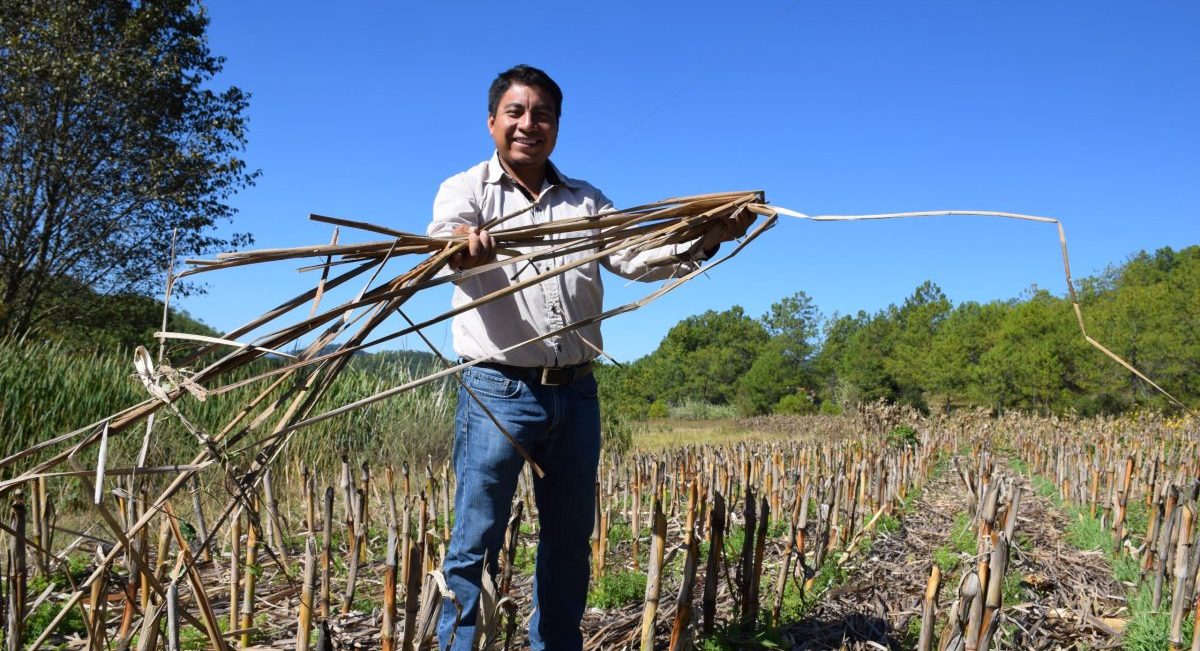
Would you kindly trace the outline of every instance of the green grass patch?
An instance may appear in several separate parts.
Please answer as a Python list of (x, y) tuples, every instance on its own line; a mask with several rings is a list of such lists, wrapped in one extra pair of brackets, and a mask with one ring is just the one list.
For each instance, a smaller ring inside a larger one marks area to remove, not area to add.
[(1057, 487), (1054, 483), (1039, 475), (1035, 475), (1030, 480), (1036, 494), (1051, 501), (1060, 508), (1064, 507)]
[(1099, 520), (1091, 517), (1082, 512), (1077, 512), (1067, 528), (1066, 537), (1067, 542), (1078, 549), (1091, 551), (1098, 550), (1110, 555), (1114, 553), (1115, 547), (1112, 535), (1106, 528), (1102, 526)]
[(956, 514), (947, 543), (935, 549), (933, 553), (934, 561), (945, 576), (956, 570), (964, 556), (974, 556), (977, 552), (977, 538), (973, 523), (968, 513), (964, 511)]
[(621, 542), (632, 540), (632, 530), (629, 524), (622, 522), (615, 522), (610, 525), (608, 533), (608, 541), (611, 546)]
[(1028, 465), (1022, 458), (1011, 457), (1008, 460), (1009, 467), (1020, 475), (1026, 476), (1030, 475)]
[(758, 628), (749, 632), (740, 630), (735, 623), (727, 623), (715, 631), (712, 637), (701, 640), (697, 648), (701, 651), (742, 651), (754, 649), (785, 649), (782, 639), (774, 628)]
[(950, 537), (950, 542), (956, 552), (973, 556), (977, 553), (978, 540), (974, 525), (970, 516), (965, 512), (961, 512), (956, 515)]
[[(1143, 585), (1133, 596), (1130, 601), (1130, 609), (1131, 617), (1122, 637), (1122, 648), (1128, 651), (1157, 651), (1168, 648), (1170, 631), (1169, 599), (1164, 598), (1163, 609), (1156, 612), (1152, 607), (1152, 588), (1148, 585)], [(1182, 648), (1189, 648), (1191, 643), (1192, 617), (1186, 617), (1183, 626), (1184, 638)]]
[[(64, 604), (52, 602), (48, 600), (39, 605), (37, 609), (28, 615), (25, 624), (24, 632), (25, 640), (30, 642), (37, 639), (58, 614)], [(80, 607), (76, 606), (70, 609), (56, 628), (55, 635), (62, 636), (77, 634), (82, 635), (86, 630), (86, 623)], [(29, 598), (36, 597), (32, 593)]]
[(514, 558), (513, 567), (515, 571), (525, 575), (532, 575), (534, 571), (536, 562), (536, 547), (532, 545), (523, 545), (517, 547)]
[(740, 558), (745, 539), (745, 534), (743, 528), (739, 527), (732, 527), (726, 531), (723, 540), (723, 549), (727, 558), (734, 562), (732, 559)]
[(587, 604), (591, 607), (606, 609), (621, 607), (644, 599), (647, 583), (646, 573), (629, 571), (605, 573), (593, 581), (587, 597)]
[(1147, 531), (1149, 524), (1149, 513), (1144, 502), (1140, 500), (1136, 500), (1128, 503), (1126, 508), (1125, 527), (1127, 534), (1144, 537)]

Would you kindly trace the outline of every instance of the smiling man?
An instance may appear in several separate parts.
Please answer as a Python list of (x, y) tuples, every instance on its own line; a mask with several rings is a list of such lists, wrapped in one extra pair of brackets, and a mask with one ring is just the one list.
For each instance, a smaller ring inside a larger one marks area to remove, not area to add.
[[(533, 650), (569, 651), (583, 648), (579, 626), (587, 594), (596, 471), (600, 450), (600, 413), (591, 361), (602, 345), (598, 322), (505, 351), (518, 344), (600, 313), (604, 307), (600, 265), (624, 277), (655, 282), (691, 270), (714, 251), (686, 243), (634, 253), (626, 250), (543, 279), (522, 290), (455, 316), (452, 329), (455, 352), (463, 359), (481, 361), (464, 372), (463, 381), (479, 401), (460, 388), (453, 457), (457, 483), (454, 527), (443, 570), (448, 584), (462, 606), (461, 624), (455, 632), (456, 607), (445, 602), (438, 631), (441, 649), (470, 650), (477, 635), (480, 584), (485, 562), (493, 573), (524, 460), (492, 422), (493, 415), (546, 472), (533, 482), (540, 527), (529, 638)], [(464, 270), (496, 260), (495, 242), (482, 226), (490, 220), (528, 209), (504, 223), (506, 229), (598, 214), (613, 206), (593, 185), (563, 175), (549, 159), (557, 141), (562, 105), (562, 90), (544, 71), (520, 64), (498, 75), (489, 89), (487, 125), (495, 146), (493, 157), (443, 182), (435, 199), (429, 235), (467, 237), (468, 249), (451, 260), (451, 269)], [(587, 251), (564, 254), (547, 261), (507, 265), (456, 281), (454, 308), (588, 255)], [(725, 223), (715, 240), (727, 240), (744, 233), (752, 216)]]

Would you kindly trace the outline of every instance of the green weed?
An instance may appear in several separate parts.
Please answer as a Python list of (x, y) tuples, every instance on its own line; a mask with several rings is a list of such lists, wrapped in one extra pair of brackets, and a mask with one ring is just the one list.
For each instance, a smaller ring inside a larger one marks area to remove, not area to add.
[(592, 607), (607, 609), (619, 607), (644, 599), (647, 583), (646, 573), (629, 571), (605, 573), (593, 581), (587, 597), (587, 604)]
[(892, 533), (899, 530), (901, 525), (899, 518), (892, 515), (883, 515), (877, 522), (876, 528), (879, 533)]
[(915, 447), (919, 446), (920, 442), (918, 433), (913, 427), (906, 425), (900, 425), (891, 430), (887, 435), (886, 440), (889, 447), (898, 448)]
[(965, 512), (961, 512), (956, 515), (950, 537), (950, 543), (956, 552), (972, 556), (976, 555), (978, 541), (973, 522), (969, 515)]
[(529, 545), (518, 546), (514, 559), (513, 569), (518, 572), (525, 575), (532, 575), (534, 571), (536, 562), (536, 547)]
[(621, 542), (632, 540), (632, 531), (630, 525), (624, 522), (615, 522), (610, 525), (608, 533), (608, 541), (611, 546)]
[(958, 566), (960, 559), (959, 555), (949, 546), (940, 546), (934, 550), (933, 554), (934, 560), (944, 575), (951, 574)]
[[(58, 614), (63, 605), (49, 600), (39, 605), (37, 609), (28, 615), (25, 624), (24, 633), (26, 641), (31, 641), (37, 639)], [(66, 614), (55, 630), (55, 635), (66, 636), (76, 634), (83, 634), (87, 629), (83, 614), (79, 607), (73, 607)]]

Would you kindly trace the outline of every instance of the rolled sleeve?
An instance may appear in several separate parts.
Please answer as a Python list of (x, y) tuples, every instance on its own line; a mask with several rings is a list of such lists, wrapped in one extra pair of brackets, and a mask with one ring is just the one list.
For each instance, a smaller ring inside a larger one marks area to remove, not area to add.
[[(602, 260), (604, 267), (615, 274), (628, 279), (649, 282), (668, 279), (688, 273), (698, 268), (698, 261), (706, 258), (692, 258), (690, 252), (696, 241), (691, 241), (639, 250), (632, 246), (613, 253)], [(601, 194), (602, 205), (597, 214), (614, 210), (613, 203)]]
[(433, 218), (427, 229), (427, 235), (434, 237), (450, 237), (455, 227), (459, 225), (478, 226), (482, 224), (481, 211), (470, 181), (465, 174), (459, 174), (448, 179), (442, 183), (435, 197), (433, 205)]

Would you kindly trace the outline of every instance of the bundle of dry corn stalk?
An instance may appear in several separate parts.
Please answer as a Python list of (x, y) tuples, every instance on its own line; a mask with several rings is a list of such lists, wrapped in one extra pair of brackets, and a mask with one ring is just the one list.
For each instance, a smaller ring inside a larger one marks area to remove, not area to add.
[[(572, 323), (517, 344), (514, 348), (579, 328), (642, 307), (731, 256), (775, 223), (777, 216), (760, 192), (731, 192), (670, 199), (628, 209), (534, 226), (505, 228), (505, 223), (518, 212), (484, 225), (498, 244), (498, 261), (458, 273), (448, 270), (449, 260), (466, 246), (465, 238), (436, 238), (410, 234), (376, 225), (313, 215), (314, 220), (384, 235), (386, 240), (340, 245), (337, 228), (329, 245), (223, 254), (212, 260), (198, 260), (177, 278), (239, 266), (318, 258), (317, 264), (302, 269), (321, 273), (313, 288), (287, 300), (218, 339), (163, 332), (161, 338), (198, 340), (203, 344), (184, 359), (155, 362), (143, 348), (138, 350), (134, 367), (151, 397), (78, 430), (56, 436), (0, 461), (0, 469), (13, 478), (0, 482), (0, 496), (62, 472), (78, 476), (117, 543), (105, 551), (95, 571), (75, 588), (73, 595), (33, 647), (41, 646), (65, 614), (87, 595), (121, 554), (146, 561), (137, 545), (153, 516), (200, 471), (216, 464), (225, 471), (231, 497), (195, 549), (201, 554), (211, 546), (216, 532), (240, 511), (257, 523), (258, 507), (253, 497), (275, 458), (303, 427), (451, 375), (486, 359), (457, 364), (444, 359), (446, 368), (369, 397), (322, 413), (313, 413), (314, 407), (355, 353), (413, 333), (427, 341), (422, 331), (458, 314), (620, 251), (641, 251), (702, 240), (724, 221), (749, 212), (764, 218), (725, 256), (666, 281), (642, 299)], [(166, 408), (195, 436), (199, 450), (189, 464), (116, 470), (105, 469), (109, 438), (127, 435), (144, 422), (141, 461), (154, 438), (154, 415)], [(496, 292), (419, 322), (409, 319), (403, 306), (422, 290), (508, 265), (562, 258), (570, 253), (572, 261), (564, 266), (536, 265), (537, 273)], [(146, 477), (159, 474), (175, 475), (160, 495), (139, 506), (139, 516), (126, 523), (105, 504), (104, 477), (122, 473)], [(243, 386), (254, 387), (254, 396), (218, 431), (207, 431), (192, 423), (180, 405), (187, 399), (209, 400)], [(229, 381), (232, 372), (269, 355), (287, 360), (249, 378)], [(328, 291), (357, 281), (363, 286), (351, 299), (329, 306), (321, 304)], [(149, 563), (133, 561), (133, 569), (141, 573), (162, 604), (168, 592), (149, 570)], [(79, 451), (98, 447), (100, 459), (94, 472), (77, 467)], [(209, 612), (204, 625), (185, 611), (185, 620), (210, 633), (214, 646), (223, 646)], [(380, 325), (397, 313), (410, 325), (380, 334)], [(417, 256), (418, 261), (394, 276), (384, 272), (405, 256)], [(186, 579), (189, 567), (180, 567), (173, 576)], [(203, 362), (193, 374), (176, 370)], [(36, 458), (31, 467), (17, 470), (19, 462)]]

